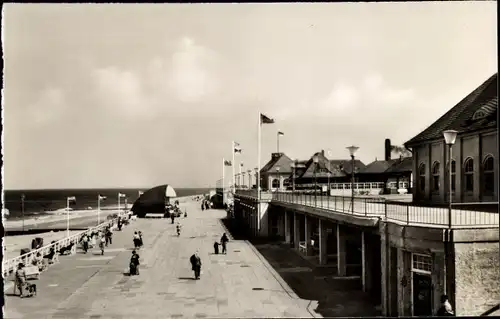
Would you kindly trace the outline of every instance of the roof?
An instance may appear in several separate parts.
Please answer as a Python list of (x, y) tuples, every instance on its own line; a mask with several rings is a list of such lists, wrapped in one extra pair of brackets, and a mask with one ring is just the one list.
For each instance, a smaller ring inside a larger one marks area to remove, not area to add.
[(134, 203), (131, 210), (136, 214), (142, 218), (146, 213), (151, 213), (164, 212), (165, 199), (175, 197), (177, 196), (175, 190), (169, 185), (168, 184), (157, 186), (146, 191), (141, 195), (139, 197)]
[[(348, 175), (352, 173), (352, 160), (346, 159), (340, 159), (330, 160), (321, 152), (316, 152), (305, 164), (306, 168), (300, 172), (302, 173), (296, 175), (299, 177), (303, 177), (307, 178), (314, 177), (314, 172), (313, 157), (318, 155), (318, 170), (316, 173), (316, 177), (327, 177), (330, 171), (330, 177), (342, 177)], [(359, 160), (355, 159), (354, 163), (355, 171), (360, 171), (364, 169), (365, 165)]]
[(360, 171), (361, 174), (372, 174), (391, 173), (395, 173), (412, 172), (413, 166), (413, 157), (401, 157), (397, 159), (392, 159), (388, 161), (382, 160), (376, 160), (372, 163), (368, 164), (364, 170)]
[(293, 161), (286, 154), (282, 153), (272, 153), (271, 160), (261, 169), (260, 173), (262, 174), (264, 173), (275, 172), (277, 167), (281, 168), (280, 169), (280, 173), (287, 173), (291, 174), (292, 170), (291, 165)]
[(387, 173), (401, 173), (412, 172), (413, 168), (413, 157), (402, 157), (400, 158), (392, 161), (394, 161), (394, 163), (384, 172)]
[[(463, 99), (450, 110), (422, 132), (405, 143), (405, 146), (408, 146), (429, 140), (442, 138), (442, 132), (446, 130), (456, 130), (460, 133), (471, 132), (479, 129), (492, 128), (496, 128), (497, 122), (496, 116), (498, 107), (497, 105), (498, 95), (497, 84), (498, 86), (497, 73), (496, 73)], [(481, 108), (484, 116), (476, 116), (477, 119), (473, 120), (474, 113)]]

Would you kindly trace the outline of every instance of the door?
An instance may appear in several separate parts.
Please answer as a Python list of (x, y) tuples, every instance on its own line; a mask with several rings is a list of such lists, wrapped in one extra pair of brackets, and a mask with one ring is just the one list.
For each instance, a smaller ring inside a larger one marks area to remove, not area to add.
[(413, 312), (414, 316), (432, 316), (432, 285), (431, 278), (429, 275), (413, 272)]

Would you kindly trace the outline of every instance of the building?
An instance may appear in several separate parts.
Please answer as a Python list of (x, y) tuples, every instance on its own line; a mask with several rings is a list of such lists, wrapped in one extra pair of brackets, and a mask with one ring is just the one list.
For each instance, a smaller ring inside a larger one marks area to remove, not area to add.
[(272, 153), (270, 161), (264, 165), (260, 172), (261, 182), (261, 186), (263, 190), (282, 190), (287, 188), (290, 184), (290, 180), (289, 178), (292, 173), (292, 169), (291, 165), (294, 161), (285, 154), (283, 153)]
[(498, 138), (497, 121), (498, 83), (496, 73), (426, 129), (404, 144), (413, 151), (413, 174), (415, 178), (413, 192), (414, 201), (435, 204), (447, 203), (449, 196), (448, 170), (449, 164), (449, 158), (446, 145), (443, 136), (443, 130), (455, 130), (459, 132), (455, 143), (452, 147), (451, 164), (451, 189), (453, 203), (498, 202)]

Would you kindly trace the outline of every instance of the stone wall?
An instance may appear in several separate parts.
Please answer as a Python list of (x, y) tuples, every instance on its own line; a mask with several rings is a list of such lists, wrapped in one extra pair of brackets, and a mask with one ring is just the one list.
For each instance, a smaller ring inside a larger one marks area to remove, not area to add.
[(455, 304), (456, 314), (462, 316), (478, 316), (500, 302), (500, 270), (499, 243), (497, 242), (477, 243), (455, 243), (455, 287), (456, 291), (455, 298)]

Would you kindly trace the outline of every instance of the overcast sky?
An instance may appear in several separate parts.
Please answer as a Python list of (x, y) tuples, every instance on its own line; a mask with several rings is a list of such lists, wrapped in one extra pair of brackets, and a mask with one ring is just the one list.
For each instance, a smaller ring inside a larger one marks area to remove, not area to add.
[(168, 183), (176, 187), (202, 187), (212, 185), (221, 178), (223, 157), (231, 159), (231, 140), (239, 142), (243, 150), (237, 161), (244, 161), (245, 169), (257, 167), (257, 130), (259, 110), (276, 120), (276, 124), (262, 126), (262, 166), (276, 150), (276, 131), (284, 131), (279, 148), (292, 158), (307, 159), (316, 151), (331, 149), (333, 159), (349, 158), (345, 147), (354, 144), (360, 147), (357, 155), (365, 164), (382, 157), (385, 137), (400, 145), (424, 129), (497, 71), (496, 2), (466, 2), (428, 3), (236, 4), (123, 4), (114, 5), (5, 4), (3, 13), (4, 77), (4, 187), (8, 189), (86, 187), (145, 187)]

